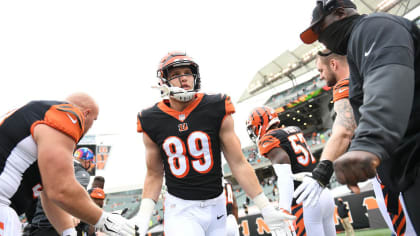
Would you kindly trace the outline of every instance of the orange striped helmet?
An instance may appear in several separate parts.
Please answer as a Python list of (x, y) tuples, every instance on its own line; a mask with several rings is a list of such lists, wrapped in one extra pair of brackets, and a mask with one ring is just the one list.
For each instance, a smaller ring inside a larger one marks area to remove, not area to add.
[(157, 72), (157, 76), (161, 81), (162, 84), (166, 84), (170, 87), (168, 75), (170, 69), (177, 67), (183, 67), (185, 66), (190, 68), (193, 74), (194, 78), (194, 91), (198, 91), (200, 89), (201, 81), (199, 71), (199, 67), (197, 63), (190, 57), (184, 52), (174, 51), (169, 53), (161, 59)]
[(259, 139), (263, 136), (264, 136), (268, 129), (272, 126), (280, 123), (280, 121), (276, 112), (271, 108), (267, 106), (262, 106), (264, 107), (258, 107), (254, 109), (253, 109), (246, 122), (247, 131), (249, 136), (253, 142), (257, 143)]

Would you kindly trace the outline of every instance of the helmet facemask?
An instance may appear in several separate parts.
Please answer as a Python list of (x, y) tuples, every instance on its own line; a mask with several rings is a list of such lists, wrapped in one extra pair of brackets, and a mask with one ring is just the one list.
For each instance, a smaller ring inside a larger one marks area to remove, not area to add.
[[(171, 52), (166, 56), (162, 59), (158, 70), (157, 75), (160, 80), (159, 87), (158, 87), (161, 91), (162, 97), (169, 96), (179, 101), (183, 102), (187, 102), (194, 98), (196, 92), (200, 89), (201, 85), (200, 76), (198, 66), (193, 60), (184, 53), (176, 52)], [(194, 82), (193, 89), (189, 90), (188, 91), (182, 88), (178, 87), (174, 87), (170, 84), (170, 80), (175, 79), (181, 80), (182, 75), (176, 78), (169, 79), (169, 71), (172, 69), (178, 67), (187, 67), (191, 69), (194, 78)]]

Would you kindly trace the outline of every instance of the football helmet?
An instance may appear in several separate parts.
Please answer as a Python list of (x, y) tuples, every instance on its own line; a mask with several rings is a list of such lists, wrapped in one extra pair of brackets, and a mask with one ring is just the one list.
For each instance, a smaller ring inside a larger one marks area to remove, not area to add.
[[(178, 100), (182, 102), (186, 102), (192, 99), (201, 86), (201, 81), (199, 71), (199, 67), (197, 63), (193, 59), (183, 52), (174, 51), (169, 53), (161, 59), (157, 72), (157, 76), (160, 80), (159, 85), (161, 86), (155, 87), (161, 90), (162, 96), (169, 96)], [(193, 90), (187, 91), (181, 88), (173, 88), (169, 82), (172, 79), (168, 78), (169, 70), (176, 67), (185, 67), (185, 66), (190, 68), (192, 72), (194, 79), (194, 86)]]
[(258, 143), (258, 139), (259, 141), (263, 135), (264, 136), (269, 128), (274, 125), (276, 124), (280, 124), (280, 119), (279, 121), (278, 115), (273, 109), (267, 106), (262, 106), (264, 107), (258, 107), (254, 109), (253, 109), (246, 122), (246, 126), (248, 134), (250, 138), (254, 143)]
[(82, 147), (78, 149), (74, 152), (73, 156), (79, 160), (89, 161), (93, 161), (94, 155), (94, 154), (89, 148), (85, 147)]
[(91, 167), (94, 162), (95, 164), (94, 157), (95, 155), (92, 150), (86, 147), (81, 147), (76, 150), (73, 155), (82, 165), (87, 171), (90, 167)]

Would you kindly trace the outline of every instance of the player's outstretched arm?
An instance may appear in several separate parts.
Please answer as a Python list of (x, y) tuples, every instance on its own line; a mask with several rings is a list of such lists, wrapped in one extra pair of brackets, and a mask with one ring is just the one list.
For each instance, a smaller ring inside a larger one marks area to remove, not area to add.
[(251, 166), (246, 160), (242, 152), (240, 142), (234, 130), (234, 122), (232, 117), (228, 114), (225, 118), (222, 124), (219, 135), (221, 139), (222, 146), (225, 157), (233, 174), (242, 188), (243, 188), (247, 195), (251, 197), (255, 203), (260, 209), (264, 219), (271, 231), (273, 235), (290, 235), (293, 233), (289, 228), (289, 221), (295, 219), (295, 216), (291, 215), (286, 212), (274, 209), (273, 205), (271, 205), (262, 190), (254, 171)]
[(138, 216), (133, 220), (138, 227), (138, 232), (140, 236), (146, 235), (148, 228), (149, 222), (153, 212), (155, 205), (158, 200), (159, 195), (161, 191), (163, 181), (164, 169), (160, 154), (159, 148), (156, 143), (151, 140), (149, 136), (145, 133), (143, 133), (143, 140), (146, 150), (146, 162), (147, 170), (145, 179), (144, 184), (142, 200)]
[(253, 198), (259, 194), (263, 192), (258, 180), (253, 169), (244, 156), (241, 149), (241, 145), (239, 139), (236, 134), (234, 130), (234, 122), (232, 116), (227, 115), (224, 120), (221, 127), (219, 135), (221, 139), (222, 149), (227, 162), (233, 174), (242, 188), (243, 188), (247, 195)]
[(38, 164), (41, 175), (43, 186), (43, 191), (49, 200), (70, 214), (105, 231), (110, 235), (133, 235), (135, 231), (134, 226), (124, 218), (120, 216), (115, 216), (105, 212), (93, 203), (85, 190), (77, 181), (74, 175), (73, 160), (72, 154), (75, 146), (74, 140), (69, 136), (49, 126), (42, 124), (35, 126), (33, 134), (38, 150)]

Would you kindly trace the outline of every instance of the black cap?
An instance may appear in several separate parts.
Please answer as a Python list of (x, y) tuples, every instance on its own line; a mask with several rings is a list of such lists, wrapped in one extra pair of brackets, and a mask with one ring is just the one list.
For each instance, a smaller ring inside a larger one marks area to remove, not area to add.
[(341, 7), (342, 8), (352, 8), (356, 9), (356, 5), (350, 0), (317, 0), (317, 4), (313, 11), (312, 16), (312, 18), (310, 26), (303, 32), (300, 35), (301, 40), (306, 44), (310, 44), (314, 42), (318, 39), (318, 34), (314, 32), (312, 28), (323, 20), (326, 16), (330, 14), (336, 9)]

